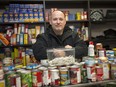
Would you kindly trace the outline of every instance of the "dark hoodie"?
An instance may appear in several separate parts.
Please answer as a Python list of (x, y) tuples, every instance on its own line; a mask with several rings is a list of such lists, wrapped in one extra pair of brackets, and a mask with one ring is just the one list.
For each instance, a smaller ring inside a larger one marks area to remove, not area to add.
[(47, 54), (46, 49), (53, 48), (65, 47), (66, 45), (70, 45), (75, 48), (75, 57), (78, 58), (82, 58), (82, 57), (87, 55), (87, 46), (85, 42), (81, 39), (79, 38), (78, 34), (73, 32), (69, 27), (65, 27), (64, 30), (63, 35), (59, 37), (60, 36), (56, 36), (52, 29), (51, 25), (49, 28), (47, 28), (46, 32), (42, 34), (39, 34), (36, 39), (36, 43), (35, 44), (34, 43), (32, 47), (34, 55), (36, 59), (36, 60), (41, 61), (39, 60), (45, 59), (47, 58)]

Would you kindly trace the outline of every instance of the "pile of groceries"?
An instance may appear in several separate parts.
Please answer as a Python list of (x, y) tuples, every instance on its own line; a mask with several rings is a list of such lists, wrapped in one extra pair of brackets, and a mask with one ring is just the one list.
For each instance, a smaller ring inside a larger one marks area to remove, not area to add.
[[(93, 45), (93, 43), (90, 43), (90, 45), (88, 47), (88, 56), (83, 57), (81, 62), (76, 61), (71, 64), (53, 65), (45, 64), (49, 62), (49, 60), (42, 60), (40, 64), (36, 63), (31, 63), (26, 66), (23, 66), (19, 65), (19, 66), (11, 65), (9, 65), (13, 63), (10, 63), (6, 65), (8, 66), (4, 66), (4, 64), (2, 64), (6, 62), (0, 62), (0, 87), (55, 87), (71, 85), (75, 85), (89, 83), (96, 82), (113, 79), (116, 79), (116, 49), (110, 50), (105, 50), (102, 46), (101, 44), (97, 44), (95, 48), (93, 50), (93, 46), (90, 46), (91, 45)], [(10, 59), (6, 61), (11, 61), (11, 59)], [(95, 55), (93, 54), (91, 53), (95, 53)], [(95, 49), (97, 50), (94, 50)]]

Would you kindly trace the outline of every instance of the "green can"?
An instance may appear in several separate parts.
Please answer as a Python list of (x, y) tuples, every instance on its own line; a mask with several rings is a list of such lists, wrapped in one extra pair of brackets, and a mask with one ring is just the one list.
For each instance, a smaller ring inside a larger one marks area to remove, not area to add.
[(5, 76), (5, 87), (12, 87), (12, 85), (11, 81), (13, 76), (16, 76), (16, 73), (13, 71), (8, 71), (7, 73), (6, 71), (4, 78)]
[(21, 69), (16, 72), (21, 76), (21, 79), (22, 87), (32, 87), (32, 75), (30, 70), (25, 70)]

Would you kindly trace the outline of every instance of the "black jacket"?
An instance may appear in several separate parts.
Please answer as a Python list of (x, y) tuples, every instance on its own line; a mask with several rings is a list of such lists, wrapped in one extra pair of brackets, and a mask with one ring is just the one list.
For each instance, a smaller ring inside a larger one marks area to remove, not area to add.
[(44, 34), (40, 34), (37, 36), (35, 44), (34, 43), (32, 47), (34, 55), (36, 59), (36, 60), (40, 61), (41, 59), (45, 59), (47, 58), (47, 54), (46, 49), (51, 48), (56, 48), (63, 47), (67, 45), (72, 45), (70, 46), (75, 47), (75, 56), (76, 58), (80, 58), (87, 55), (87, 46), (85, 42), (81, 39), (79, 38), (78, 34), (74, 33), (69, 27), (65, 27), (64, 30), (62, 37), (59, 39), (55, 34), (53, 31), (51, 26), (48, 28), (47, 28), (46, 32)]

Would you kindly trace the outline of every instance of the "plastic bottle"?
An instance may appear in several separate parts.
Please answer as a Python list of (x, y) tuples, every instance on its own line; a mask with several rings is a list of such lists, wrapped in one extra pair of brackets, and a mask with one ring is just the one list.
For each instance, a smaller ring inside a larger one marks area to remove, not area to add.
[(93, 41), (91, 41), (89, 42), (88, 51), (88, 56), (90, 57), (94, 57), (95, 55), (95, 53)]

